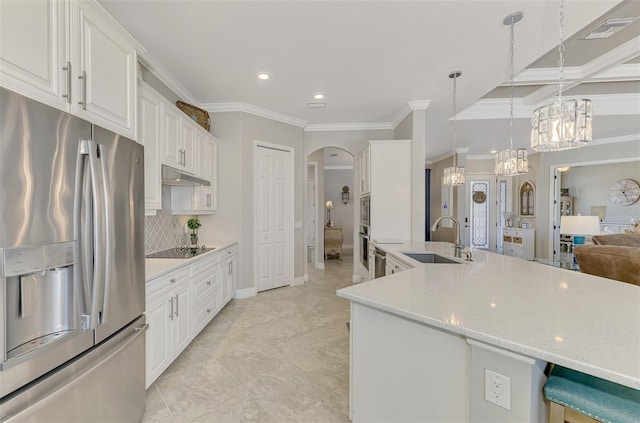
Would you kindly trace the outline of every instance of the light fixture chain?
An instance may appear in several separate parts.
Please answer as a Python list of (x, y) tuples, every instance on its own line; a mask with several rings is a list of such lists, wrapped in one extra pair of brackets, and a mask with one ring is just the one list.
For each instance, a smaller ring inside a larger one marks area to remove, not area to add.
[(564, 53), (565, 49), (564, 42), (564, 0), (561, 0), (560, 9), (560, 14), (559, 37), (560, 41), (558, 46), (559, 58), (558, 62), (559, 70), (559, 75), (558, 94), (559, 102), (562, 103), (563, 82), (564, 76)]
[(514, 87), (514, 27), (515, 23), (512, 21), (510, 28), (511, 45), (510, 46), (510, 124), (509, 131), (510, 149), (513, 150), (513, 128), (514, 106), (514, 93), (513, 95)]

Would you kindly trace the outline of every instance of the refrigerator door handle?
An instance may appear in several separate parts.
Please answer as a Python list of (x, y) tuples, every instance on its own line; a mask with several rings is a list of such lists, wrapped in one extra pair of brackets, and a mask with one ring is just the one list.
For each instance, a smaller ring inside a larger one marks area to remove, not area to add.
[[(94, 272), (92, 259), (93, 241), (92, 201), (82, 200), (91, 197), (91, 189), (90, 184), (91, 176), (85, 164), (85, 156), (88, 155), (89, 145), (87, 140), (81, 140), (78, 145), (76, 164), (74, 199), (74, 212), (73, 216), (74, 226), (74, 236), (76, 243), (74, 274), (74, 284), (78, 293), (82, 290), (82, 330), (90, 330), (90, 319), (92, 282), (94, 278)], [(83, 202), (85, 206), (83, 215)], [(84, 226), (82, 223), (84, 218)]]
[(104, 145), (97, 145), (99, 154), (102, 191), (104, 206), (103, 220), (105, 235), (104, 254), (103, 256), (105, 264), (104, 278), (102, 285), (102, 310), (100, 310), (100, 323), (107, 323), (108, 319), (106, 311), (109, 298), (111, 276), (111, 272), (113, 264), (114, 244), (113, 200), (112, 200), (109, 179), (107, 176), (106, 166), (104, 165), (105, 147)]
[[(88, 155), (93, 215), (93, 225), (87, 223), (81, 232), (76, 232), (80, 239), (81, 245), (81, 263), (84, 270), (82, 275), (85, 283), (85, 312), (82, 316), (82, 325), (84, 330), (94, 330), (100, 322), (100, 308), (104, 303), (104, 292), (106, 271), (105, 249), (107, 242), (105, 238), (106, 228), (104, 215), (106, 208), (103, 175), (102, 162), (99, 158), (99, 146), (94, 140), (81, 140), (78, 151), (78, 163), (76, 169), (76, 173), (84, 174), (84, 155)], [(81, 179), (77, 179), (76, 186), (76, 199), (74, 215), (76, 219), (75, 226), (80, 229), (81, 188), (82, 184)], [(93, 245), (86, 241), (88, 235), (87, 231), (92, 225)], [(93, 263), (93, 272), (89, 271)], [(84, 196), (84, 201), (89, 200)], [(87, 286), (92, 281), (91, 287)]]

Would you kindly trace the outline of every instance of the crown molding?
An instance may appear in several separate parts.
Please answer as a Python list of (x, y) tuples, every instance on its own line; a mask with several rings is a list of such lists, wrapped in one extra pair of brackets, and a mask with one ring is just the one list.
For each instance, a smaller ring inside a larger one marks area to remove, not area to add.
[[(640, 102), (638, 99), (640, 94), (636, 93), (622, 93), (620, 94), (605, 94), (573, 96), (565, 96), (564, 98), (569, 99), (590, 98), (593, 105), (593, 114), (597, 116), (620, 115), (640, 115)], [(492, 98), (479, 100), (477, 103), (457, 115), (457, 120), (494, 119), (509, 119), (510, 103), (510, 99), (496, 99)], [(514, 118), (530, 118), (536, 106), (528, 104), (522, 98), (514, 100)]]
[(448, 152), (439, 155), (429, 160), (425, 160), (425, 165), (430, 165), (435, 164), (441, 161), (453, 156), (452, 152)]
[(495, 160), (495, 155), (493, 154), (486, 154), (484, 155), (467, 155), (466, 158), (467, 161), (472, 160), (487, 160), (487, 159), (491, 160)]
[(201, 107), (209, 112), (215, 113), (224, 112), (242, 112), (269, 119), (291, 125), (303, 128), (307, 125), (307, 121), (300, 119), (264, 108), (241, 102), (235, 102), (231, 103), (207, 103), (201, 104)]
[(306, 132), (337, 131), (349, 131), (372, 130), (392, 130), (396, 127), (390, 122), (365, 122), (361, 123), (339, 123), (317, 124), (307, 124), (304, 130)]
[(470, 148), (464, 147), (457, 147), (459, 148), (455, 148), (455, 152), (459, 154), (465, 154), (469, 152), (470, 150)]
[(325, 165), (324, 168), (324, 170), (352, 170), (354, 169), (353, 165)]
[(614, 137), (595, 139), (589, 142), (588, 146), (593, 145), (600, 145), (613, 144), (627, 142), (636, 142), (640, 141), (640, 132), (635, 134), (631, 134)]
[(185, 88), (158, 62), (146, 51), (143, 53), (138, 55), (138, 60), (155, 76), (184, 101), (194, 105), (199, 106), (199, 103), (195, 97)]

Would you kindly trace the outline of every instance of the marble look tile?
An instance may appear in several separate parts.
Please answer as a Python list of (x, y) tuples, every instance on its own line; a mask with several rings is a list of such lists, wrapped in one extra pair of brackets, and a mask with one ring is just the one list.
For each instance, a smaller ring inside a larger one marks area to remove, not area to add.
[(251, 395), (268, 413), (277, 418), (288, 420), (305, 408), (319, 401), (324, 396), (317, 388), (317, 381), (297, 367), (291, 364), (286, 364), (266, 375), (252, 380), (243, 386)]
[(250, 395), (244, 388), (239, 388), (216, 397), (205, 403), (196, 405), (183, 413), (177, 416), (176, 421), (195, 423), (209, 423), (213, 422), (236, 423), (249, 423), (253, 422), (260, 423), (276, 423), (277, 421), (270, 416)]
[(240, 385), (229, 376), (224, 368), (214, 358), (209, 358), (206, 362), (193, 366), (157, 380), (156, 384), (165, 402), (173, 414), (180, 414), (194, 406), (209, 401), (215, 396), (223, 394), (232, 390)]
[(163, 373), (158, 379), (177, 373), (183, 370), (186, 370), (209, 359), (209, 355), (205, 351), (196, 341), (192, 341), (185, 349)]
[(349, 423), (349, 389), (348, 384), (339, 388), (327, 397), (300, 413), (297, 421), (308, 423)]
[(157, 423), (172, 422), (172, 415), (169, 409), (163, 400), (161, 395), (155, 383), (149, 387), (146, 393), (145, 413), (140, 423)]

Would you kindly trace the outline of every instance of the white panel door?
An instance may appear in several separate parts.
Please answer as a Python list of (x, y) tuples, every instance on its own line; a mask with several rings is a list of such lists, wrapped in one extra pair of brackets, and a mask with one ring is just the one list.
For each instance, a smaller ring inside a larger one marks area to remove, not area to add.
[(67, 67), (68, 46), (66, 40), (66, 19), (65, 2), (54, 0), (33, 0), (29, 1), (0, 1), (0, 84), (5, 87), (60, 109), (66, 110), (67, 101), (71, 101), (68, 84), (71, 76)]
[(290, 246), (291, 217), (290, 213), (290, 152), (257, 146), (256, 151), (255, 175), (257, 192), (256, 199), (257, 226), (256, 230), (257, 242), (257, 292), (288, 285), (291, 283), (290, 264), (291, 257)]

